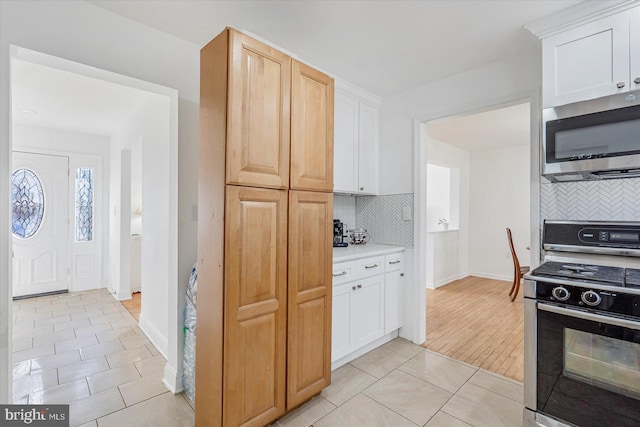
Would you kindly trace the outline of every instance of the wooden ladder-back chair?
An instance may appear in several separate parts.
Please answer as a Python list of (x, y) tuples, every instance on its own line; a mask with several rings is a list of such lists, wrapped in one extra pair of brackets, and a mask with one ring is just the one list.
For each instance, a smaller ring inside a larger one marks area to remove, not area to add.
[(525, 274), (530, 270), (530, 266), (521, 266), (518, 259), (514, 246), (512, 238), (512, 233), (510, 228), (506, 228), (507, 235), (514, 266), (514, 277), (512, 286), (508, 296), (511, 296), (511, 301), (513, 302), (517, 296), (520, 286), (520, 282), (524, 274)]

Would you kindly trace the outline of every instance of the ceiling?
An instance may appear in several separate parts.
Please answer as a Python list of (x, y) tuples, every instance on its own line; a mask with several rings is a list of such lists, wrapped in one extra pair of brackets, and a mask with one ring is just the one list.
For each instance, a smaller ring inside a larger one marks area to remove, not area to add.
[(288, 1), (250, 0), (246, 1), (140, 0), (87, 0), (96, 5), (183, 39), (202, 47), (227, 26), (248, 31), (298, 55), (303, 60), (329, 73), (383, 97), (399, 93), (426, 83), (488, 63), (535, 45), (537, 40), (523, 25), (579, 3), (575, 0), (499, 0), (359, 1)]
[(112, 135), (122, 124), (151, 94), (140, 90), (17, 59), (11, 60), (12, 87), (12, 118), (15, 123), (103, 135)]
[(479, 113), (442, 119), (437, 121), (429, 122), (427, 126), (427, 133), (430, 137), (465, 150), (470, 151), (500, 148), (511, 146), (529, 144), (530, 140), (530, 103), (521, 104), (504, 107)]

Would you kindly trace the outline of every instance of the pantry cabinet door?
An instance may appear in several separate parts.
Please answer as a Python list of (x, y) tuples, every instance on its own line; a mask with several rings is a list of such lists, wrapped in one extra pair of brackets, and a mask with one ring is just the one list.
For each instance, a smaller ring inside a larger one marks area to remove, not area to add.
[(331, 383), (331, 335), (332, 263), (333, 193), (290, 191), (289, 220), (288, 345), (287, 408), (292, 409), (318, 393)]
[(227, 164), (226, 183), (231, 184), (280, 188), (287, 188), (289, 180), (291, 61), (288, 56), (243, 34), (230, 30), (230, 59), (227, 128)]
[(226, 203), (225, 290), (224, 363), (224, 424), (228, 426), (264, 426), (285, 412), (286, 356), (287, 219), (287, 191), (231, 186), (227, 186)]
[(333, 146), (334, 124), (334, 82), (332, 78), (300, 62), (293, 60), (291, 104), (291, 168), (290, 189), (333, 192), (333, 167), (334, 155)]

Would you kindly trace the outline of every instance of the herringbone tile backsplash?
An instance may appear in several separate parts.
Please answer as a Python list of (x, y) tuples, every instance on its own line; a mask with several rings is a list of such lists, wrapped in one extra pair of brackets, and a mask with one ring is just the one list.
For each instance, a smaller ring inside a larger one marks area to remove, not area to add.
[[(404, 194), (400, 194), (373, 196), (360, 196), (356, 198), (356, 221), (357, 227), (367, 229), (371, 237), (371, 242), (375, 243), (402, 246), (409, 248), (413, 248), (414, 243), (413, 238), (414, 224), (413, 217), (414, 197), (413, 193), (408, 193)], [(404, 207), (409, 207), (412, 211), (411, 220), (403, 220), (402, 216)]]
[(356, 210), (356, 199), (354, 196), (340, 195), (334, 195), (334, 219), (340, 219), (343, 223), (347, 224), (347, 228), (356, 228), (355, 212)]
[(586, 181), (562, 183), (541, 183), (541, 213), (542, 219), (559, 220), (596, 220), (619, 221), (640, 221), (640, 178), (629, 178), (598, 181)]

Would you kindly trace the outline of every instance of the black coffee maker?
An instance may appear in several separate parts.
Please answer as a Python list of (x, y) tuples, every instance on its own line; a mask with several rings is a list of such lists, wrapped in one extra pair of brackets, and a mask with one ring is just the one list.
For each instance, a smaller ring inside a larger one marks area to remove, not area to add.
[(333, 247), (347, 247), (349, 243), (343, 242), (343, 236), (345, 224), (338, 219), (333, 219)]

